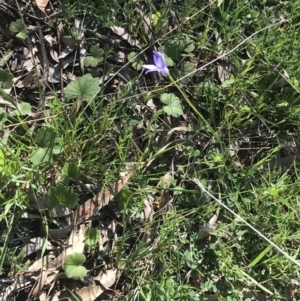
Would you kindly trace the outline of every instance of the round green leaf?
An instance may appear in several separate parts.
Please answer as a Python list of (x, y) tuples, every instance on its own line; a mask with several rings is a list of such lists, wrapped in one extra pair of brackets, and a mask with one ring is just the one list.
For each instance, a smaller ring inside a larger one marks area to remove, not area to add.
[(83, 76), (78, 78), (67, 86), (64, 91), (65, 93), (65, 97), (68, 99), (75, 99), (79, 97), (83, 100), (89, 100), (93, 98), (97, 95), (100, 90), (99, 84), (97, 79), (92, 77), (90, 74), (87, 74)]
[(81, 253), (74, 253), (70, 255), (69, 254), (66, 259), (62, 266), (65, 271), (66, 276), (75, 280), (82, 279), (87, 275), (87, 271), (85, 267), (82, 266), (86, 259), (85, 255)]

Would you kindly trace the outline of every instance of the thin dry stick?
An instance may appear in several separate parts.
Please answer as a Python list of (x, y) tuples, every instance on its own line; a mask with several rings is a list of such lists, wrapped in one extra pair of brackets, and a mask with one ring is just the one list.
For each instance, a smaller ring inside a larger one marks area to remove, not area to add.
[(205, 189), (199, 180), (200, 179), (194, 178), (194, 182), (198, 185), (200, 189), (217, 202), (223, 207), (237, 218), (240, 220), (252, 230), (262, 238), (270, 244), (278, 251), (295, 264), (299, 267), (300, 267), (300, 263), (269, 239), (263, 234), (248, 222), (239, 215), (236, 213), (226, 205), (220, 200), (213, 196), (209, 191)]

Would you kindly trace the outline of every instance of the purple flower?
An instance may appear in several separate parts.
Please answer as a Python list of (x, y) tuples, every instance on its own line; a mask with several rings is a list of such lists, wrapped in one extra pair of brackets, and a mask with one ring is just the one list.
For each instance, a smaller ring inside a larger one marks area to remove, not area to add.
[(153, 51), (153, 55), (154, 65), (142, 65), (145, 69), (149, 69), (146, 71), (146, 75), (148, 72), (152, 72), (156, 71), (160, 73), (164, 76), (167, 76), (169, 73), (169, 71), (167, 67), (165, 61), (164, 56), (163, 54), (159, 52)]

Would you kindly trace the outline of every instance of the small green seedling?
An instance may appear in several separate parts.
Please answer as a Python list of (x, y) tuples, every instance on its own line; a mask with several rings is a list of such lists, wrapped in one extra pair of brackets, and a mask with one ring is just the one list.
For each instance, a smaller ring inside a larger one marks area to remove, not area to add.
[(131, 63), (134, 69), (135, 68), (137, 70), (141, 70), (142, 66), (144, 62), (144, 61), (141, 55), (137, 55), (137, 53), (135, 52), (130, 52), (128, 55), (128, 59)]
[(72, 254), (67, 256), (66, 260), (65, 261), (62, 266), (64, 270), (67, 277), (72, 279), (75, 280), (83, 279), (87, 274), (87, 269), (83, 266), (82, 265), (86, 260), (86, 258), (84, 254), (80, 253), (74, 253)]
[(8, 69), (4, 69), (0, 68), (0, 87), (4, 89), (8, 89), (12, 87), (13, 83), (13, 75)]
[(57, 206), (59, 204), (60, 204), (70, 209), (72, 209), (78, 204), (79, 198), (78, 200), (78, 195), (73, 191), (72, 187), (67, 187), (60, 183), (59, 185), (50, 188), (45, 197), (45, 205), (47, 209), (51, 210)]
[(96, 45), (94, 45), (90, 48), (90, 53), (92, 54), (86, 57), (85, 57), (84, 61), (84, 65), (87, 67), (96, 67), (99, 63), (103, 61), (104, 50), (100, 48)]
[(160, 98), (162, 103), (166, 104), (165, 105), (163, 109), (166, 114), (170, 116), (177, 117), (178, 117), (183, 114), (183, 111), (181, 103), (179, 98), (172, 93), (163, 93)]
[(24, 23), (22, 22), (23, 21), (19, 19), (14, 22), (11, 23), (9, 28), (10, 32), (16, 36), (19, 39), (23, 41), (26, 40), (27, 37)]

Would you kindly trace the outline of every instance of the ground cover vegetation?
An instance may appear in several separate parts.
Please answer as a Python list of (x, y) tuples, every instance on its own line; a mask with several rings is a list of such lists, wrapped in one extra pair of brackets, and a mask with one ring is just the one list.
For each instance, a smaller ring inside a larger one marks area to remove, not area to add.
[[(298, 37), (300, 3), (296, 1), (281, 2), (264, 0), (210, 1), (193, 0), (131, 1), (52, 0), (14, 1), (0, 1), (0, 120), (1, 132), (0, 153), (0, 300), (164, 300), (300, 300), (299, 261), (299, 138), (300, 130), (299, 65), (300, 45)], [(245, 224), (241, 217), (277, 246), (280, 250)]]

